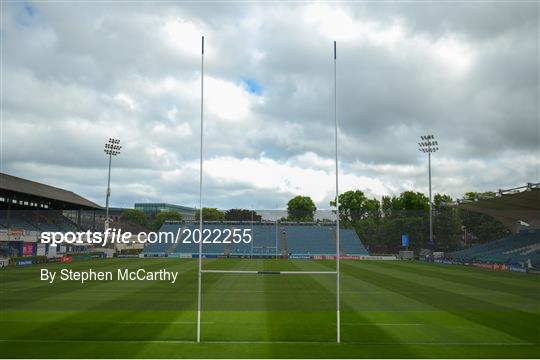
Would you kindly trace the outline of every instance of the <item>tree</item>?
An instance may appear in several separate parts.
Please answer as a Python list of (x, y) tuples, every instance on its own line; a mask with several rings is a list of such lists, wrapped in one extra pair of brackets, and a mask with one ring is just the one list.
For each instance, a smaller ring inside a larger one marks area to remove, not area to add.
[[(225, 220), (225, 213), (216, 208), (209, 208), (203, 207), (203, 220), (206, 221), (221, 221)], [(195, 218), (198, 221), (200, 218), (200, 211), (196, 211)]]
[(388, 217), (392, 216), (393, 212), (392, 211), (394, 207), (395, 197), (385, 196), (383, 196), (381, 204), (381, 212), (384, 217)]
[(155, 218), (152, 222), (152, 226), (151, 226), (154, 231), (158, 231), (166, 221), (170, 220), (175, 221), (180, 221), (183, 219), (181, 214), (175, 211), (163, 211), (159, 213), (158, 213)]
[(253, 210), (241, 209), (230, 209), (225, 212), (225, 220), (232, 221), (250, 221), (252, 220), (257, 222), (261, 221), (262, 217), (254, 211)]
[(289, 200), (287, 204), (288, 220), (291, 221), (313, 221), (315, 213), (317, 209), (313, 201), (310, 197), (306, 196), (297, 196)]
[(355, 230), (362, 243), (370, 250), (379, 253), (383, 253), (387, 250), (384, 248), (383, 241), (384, 240), (380, 235), (381, 223), (381, 219), (377, 217), (372, 217), (370, 216), (356, 221), (355, 220), (354, 225)]
[(433, 215), (434, 237), (436, 247), (440, 249), (454, 249), (458, 247), (461, 233), (461, 221), (457, 209), (446, 205), (452, 202), (452, 200), (450, 196), (442, 194), (435, 194), (433, 201)]
[(149, 221), (147, 215), (142, 211), (138, 209), (127, 209), (122, 212), (122, 213), (120, 217), (120, 221), (126, 223), (133, 223), (138, 224), (145, 227), (148, 226)]
[(381, 205), (381, 213), (383, 217), (380, 222), (379, 227), (379, 239), (383, 244), (381, 251), (395, 252), (401, 249), (401, 235), (408, 234), (410, 239), (409, 248), (418, 249), (427, 245), (429, 226), (428, 214), (429, 206), (429, 199), (423, 194), (419, 192), (406, 191), (397, 196), (384, 196)]
[(409, 211), (429, 211), (429, 199), (423, 194), (419, 192), (405, 191), (400, 194), (393, 204), (394, 210)]
[[(340, 215), (340, 220), (346, 225), (352, 224), (359, 220), (369, 216), (374, 217), (378, 217), (380, 214), (380, 202), (375, 199), (368, 199), (361, 190), (350, 190), (339, 195), (339, 199), (340, 207), (339, 211)], [(336, 202), (331, 200), (330, 205), (336, 207)]]

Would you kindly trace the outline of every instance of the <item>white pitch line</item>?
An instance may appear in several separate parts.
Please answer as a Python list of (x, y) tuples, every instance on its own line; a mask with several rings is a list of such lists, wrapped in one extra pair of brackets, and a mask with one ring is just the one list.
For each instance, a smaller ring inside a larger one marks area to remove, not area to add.
[[(101, 340), (83, 339), (79, 340), (73, 339), (61, 339), (57, 340), (41, 339), (0, 339), (0, 342), (8, 343), (11, 342), (34, 343), (122, 343), (160, 343), (183, 344), (196, 344), (197, 342), (193, 340), (107, 340)], [(446, 345), (463, 346), (532, 346), (536, 344), (525, 342), (354, 342), (344, 341), (343, 344), (362, 345), (387, 345), (391, 346), (410, 345), (429, 345), (442, 346)], [(279, 341), (247, 341), (225, 340), (219, 341), (207, 340), (202, 340), (201, 343), (214, 344), (312, 344), (316, 343), (335, 344), (335, 340), (321, 341)]]
[[(147, 321), (149, 322), (141, 321), (135, 321), (133, 322), (118, 322), (118, 324), (150, 324), (169, 325), (193, 325), (198, 323), (195, 321), (189, 321), (169, 322), (165, 322)], [(201, 324), (214, 324), (214, 322), (201, 322)], [(112, 324), (117, 323), (115, 322), (111, 322)]]
[(336, 271), (290, 271), (268, 270), (213, 270), (205, 269), (200, 272), (207, 273), (219, 273), (242, 274), (248, 274), (271, 275), (277, 275), (284, 274), (288, 275), (301, 274), (336, 274)]
[(352, 326), (420, 326), (425, 324), (417, 323), (343, 323), (343, 325)]

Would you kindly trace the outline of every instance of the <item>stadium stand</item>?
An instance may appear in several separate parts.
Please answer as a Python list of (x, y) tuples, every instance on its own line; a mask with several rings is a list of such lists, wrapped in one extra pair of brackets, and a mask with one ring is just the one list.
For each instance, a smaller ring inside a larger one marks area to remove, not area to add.
[(450, 258), (463, 262), (471, 262), (494, 263), (513, 265), (527, 264), (529, 260), (533, 267), (540, 267), (540, 230), (535, 229), (531, 230), (523, 230), (516, 234), (494, 241), (454, 252), (449, 254)]
[(27, 256), (46, 255), (49, 248), (42, 244), (37, 244), (40, 233), (44, 231), (53, 231), (57, 232), (76, 231), (83, 228), (63, 214), (68, 213), (79, 214), (74, 217), (80, 219), (81, 211), (103, 211), (100, 206), (70, 191), (9, 175), (4, 173), (0, 173), (0, 256), (14, 257), (19, 256)]
[(476, 212), (488, 215), (500, 221), (513, 233), (517, 233), (521, 230), (529, 228), (536, 229), (540, 229), (540, 183), (528, 183), (527, 185), (505, 190), (498, 190), (494, 196), (479, 195), (474, 199), (460, 199), (453, 206), (463, 210)]
[(331, 229), (328, 227), (312, 226), (286, 226), (284, 231), (287, 239), (287, 243), (288, 247), (287, 252), (293, 255), (335, 255), (336, 251), (335, 239), (332, 235)]
[(369, 253), (360, 240), (355, 230), (351, 229), (342, 229), (340, 232), (340, 242), (341, 248), (345, 251), (346, 255), (369, 255)]
[(446, 256), (451, 259), (463, 262), (494, 263), (512, 265), (540, 267), (540, 183), (528, 183), (527, 185), (505, 190), (498, 190), (496, 194), (491, 196), (479, 195), (473, 199), (462, 199), (452, 206), (463, 210), (472, 211), (488, 215), (502, 222), (513, 234), (494, 241), (453, 252)]
[[(223, 231), (227, 229), (232, 232), (236, 229), (252, 229), (253, 243), (244, 243), (244, 242), (228, 244), (204, 243), (201, 252), (206, 256), (219, 256), (223, 255), (238, 256), (272, 256), (284, 254), (318, 256), (334, 256), (336, 251), (335, 228), (331, 226), (321, 226), (316, 224), (298, 225), (281, 225), (277, 228), (275, 223), (209, 223), (204, 225), (204, 229), (217, 230)], [(183, 230), (190, 233), (199, 228), (199, 223), (166, 222), (159, 231), (162, 233), (169, 232), (175, 234), (180, 233), (179, 241), (175, 244), (165, 243), (158, 243), (147, 245), (143, 252), (145, 256), (185, 256), (198, 254), (198, 244), (194, 243), (192, 237), (189, 242), (185, 242), (187, 234)], [(354, 230), (350, 229), (341, 229), (341, 255), (369, 255)], [(212, 234), (209, 240), (214, 239)]]

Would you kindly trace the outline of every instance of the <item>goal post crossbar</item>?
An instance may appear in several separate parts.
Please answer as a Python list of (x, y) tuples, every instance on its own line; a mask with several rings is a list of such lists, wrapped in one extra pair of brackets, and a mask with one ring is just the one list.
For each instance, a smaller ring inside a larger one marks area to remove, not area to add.
[(217, 270), (211, 269), (213, 270), (207, 269), (201, 269), (201, 273), (215, 273), (238, 274), (247, 274), (270, 275), (326, 275), (330, 274), (334, 275), (338, 272), (334, 271), (282, 271), (276, 270), (278, 271), (272, 270), (223, 270), (215, 269)]

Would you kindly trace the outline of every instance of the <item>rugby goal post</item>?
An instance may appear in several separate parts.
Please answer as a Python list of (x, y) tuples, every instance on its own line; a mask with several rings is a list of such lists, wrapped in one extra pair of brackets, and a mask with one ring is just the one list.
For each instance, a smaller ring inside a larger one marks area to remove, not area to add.
[[(201, 321), (202, 275), (206, 273), (241, 274), (274, 275), (336, 275), (336, 342), (341, 343), (340, 300), (340, 240), (339, 217), (339, 180), (338, 135), (337, 100), (337, 45), (335, 40), (333, 46), (333, 60), (334, 90), (333, 109), (335, 133), (335, 174), (336, 208), (336, 271), (280, 271), (248, 270), (218, 270), (220, 269), (207, 270), (202, 268), (202, 239), (199, 240), (198, 247), (198, 280), (197, 303), (197, 343), (201, 343)], [(201, 39), (201, 92), (200, 115), (200, 160), (199, 183), (199, 229), (202, 238), (203, 228), (203, 209), (202, 205), (203, 183), (203, 132), (204, 128), (203, 124), (204, 82), (204, 35)], [(278, 227), (276, 221), (276, 259), (278, 248), (277, 238)], [(253, 253), (253, 244), (251, 250), (251, 258)]]

